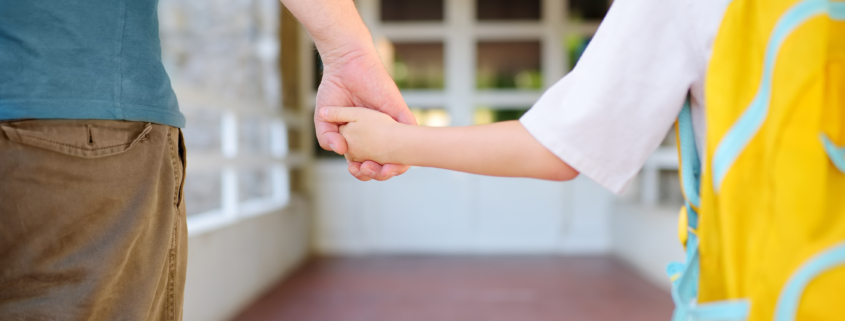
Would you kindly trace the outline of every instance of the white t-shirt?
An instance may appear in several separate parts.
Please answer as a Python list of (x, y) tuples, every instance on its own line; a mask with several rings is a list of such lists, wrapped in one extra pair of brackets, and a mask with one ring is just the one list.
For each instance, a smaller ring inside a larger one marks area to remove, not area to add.
[(703, 146), (704, 112), (704, 77), (712, 51), (712, 44), (728, 2), (724, 0), (616, 0), (573, 71), (549, 88), (520, 121), (539, 142), (572, 167), (611, 191), (619, 194), (628, 185), (653, 151), (658, 147), (673, 124), (688, 93), (691, 94), (693, 123), (699, 148)]

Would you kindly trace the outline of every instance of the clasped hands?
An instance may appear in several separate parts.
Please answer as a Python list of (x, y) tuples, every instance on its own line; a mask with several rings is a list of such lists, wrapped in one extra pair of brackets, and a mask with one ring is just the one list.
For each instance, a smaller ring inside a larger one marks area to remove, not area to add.
[(346, 142), (347, 146), (345, 157), (349, 162), (365, 162), (369, 161), (381, 164), (402, 164), (397, 156), (399, 149), (404, 146), (398, 142), (402, 140), (399, 130), (408, 125), (399, 123), (386, 114), (366, 108), (356, 107), (324, 107), (321, 111), (325, 120), (339, 124), (339, 132)]
[(318, 93), (315, 120), (318, 138), (322, 147), (344, 155), (349, 163), (349, 172), (360, 180), (385, 180), (405, 172), (409, 167), (404, 164), (445, 169), (474, 174), (508, 177), (524, 177), (558, 181), (571, 180), (579, 173), (544, 146), (518, 121), (508, 121), (475, 126), (436, 128), (417, 126), (414, 117), (405, 104), (397, 88), (377, 59), (366, 64), (342, 65), (340, 71), (327, 65)]
[[(375, 147), (382, 146), (380, 141), (372, 141), (362, 142), (371, 138), (386, 139), (390, 136), (375, 137), (382, 131), (388, 130), (389, 124), (399, 124), (416, 125), (416, 120), (405, 103), (396, 85), (373, 50), (346, 53), (337, 57), (324, 56), (324, 74), (317, 91), (315, 115), (315, 129), (318, 141), (322, 148), (345, 156), (349, 162), (348, 171), (360, 181), (376, 180), (383, 181), (406, 172), (409, 166), (392, 163), (384, 151), (376, 151)], [(380, 126), (367, 127), (376, 124)]]

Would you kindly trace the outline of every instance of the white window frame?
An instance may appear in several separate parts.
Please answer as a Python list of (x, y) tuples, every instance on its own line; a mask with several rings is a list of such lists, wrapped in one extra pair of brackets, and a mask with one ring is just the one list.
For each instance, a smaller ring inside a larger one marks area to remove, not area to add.
[[(304, 163), (303, 154), (289, 152), (287, 132), (292, 122), (298, 121), (299, 117), (284, 115), (275, 107), (257, 101), (233, 100), (223, 98), (211, 93), (194, 90), (184, 87), (174, 86), (185, 114), (189, 115), (197, 108), (216, 110), (220, 115), (220, 151), (193, 151), (188, 146), (187, 155), (188, 164), (186, 174), (202, 171), (219, 171), (221, 178), (221, 207), (188, 216), (187, 221), (189, 235), (197, 235), (233, 224), (244, 219), (269, 213), (282, 209), (290, 204), (291, 194), (289, 174), (291, 168), (298, 167)], [(269, 153), (253, 154), (242, 152), (239, 147), (239, 120), (243, 117), (257, 117), (269, 119), (270, 142)], [(270, 171), (271, 194), (267, 197), (241, 201), (239, 195), (239, 171), (252, 168), (262, 168)]]
[[(444, 20), (434, 22), (381, 22), (380, 17), (380, 0), (359, 0), (355, 3), (374, 40), (383, 37), (393, 42), (442, 42), (444, 46), (444, 89), (411, 89), (401, 90), (407, 105), (419, 108), (445, 108), (449, 113), (452, 126), (473, 125), (475, 108), (482, 106), (493, 109), (512, 108), (516, 106), (532, 106), (540, 97), (543, 91), (565, 75), (570, 64), (563, 37), (570, 35), (593, 36), (600, 22), (571, 20), (567, 15), (567, 0), (541, 0), (541, 19), (534, 21), (477, 21), (474, 0), (444, 0)], [(476, 44), (480, 41), (539, 41), (541, 45), (541, 72), (543, 76), (543, 89), (537, 90), (505, 89), (476, 89)], [(302, 63), (312, 66), (311, 53), (307, 52), (302, 56), (310, 59)], [(306, 81), (314, 78), (310, 69), (304, 76)], [(306, 49), (313, 48), (313, 43), (309, 42)], [(315, 104), (312, 92), (311, 107)]]

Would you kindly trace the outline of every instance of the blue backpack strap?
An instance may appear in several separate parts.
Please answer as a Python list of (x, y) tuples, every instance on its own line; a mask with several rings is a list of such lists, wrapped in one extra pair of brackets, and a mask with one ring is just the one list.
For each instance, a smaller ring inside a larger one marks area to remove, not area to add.
[(672, 297), (676, 307), (672, 320), (676, 321), (689, 320), (689, 311), (697, 296), (698, 284), (698, 238), (695, 231), (698, 219), (697, 210), (700, 203), (699, 189), (700, 167), (700, 161), (696, 147), (692, 124), (690, 100), (688, 96), (683, 106), (676, 122), (676, 132), (680, 157), (679, 174), (686, 207), (688, 236), (685, 243), (686, 252), (685, 263), (676, 262), (669, 265), (667, 272), (672, 279)]
[(676, 307), (672, 317), (672, 321), (681, 321), (696, 320), (700, 321), (713, 320), (746, 320), (750, 307), (749, 302), (744, 300), (714, 302), (705, 304), (697, 304), (699, 274), (699, 241), (697, 233), (698, 221), (698, 211), (700, 204), (700, 189), (701, 163), (696, 145), (691, 113), (689, 96), (679, 114), (676, 126), (680, 159), (679, 174), (684, 197), (687, 216), (688, 234), (685, 246), (686, 250), (685, 264), (676, 262), (669, 265), (667, 272), (672, 279), (672, 297)]
[[(683, 193), (686, 202), (697, 211), (700, 205), (700, 186), (701, 166), (700, 159), (696, 145), (691, 113), (690, 101), (688, 97), (679, 114), (676, 124), (680, 162), (679, 171)], [(689, 220), (691, 227), (697, 226), (697, 221), (693, 220)]]

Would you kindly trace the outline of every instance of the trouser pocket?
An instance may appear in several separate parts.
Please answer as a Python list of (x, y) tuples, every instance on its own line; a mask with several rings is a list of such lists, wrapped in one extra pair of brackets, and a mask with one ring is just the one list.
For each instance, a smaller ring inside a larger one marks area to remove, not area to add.
[(0, 123), (0, 128), (11, 141), (53, 151), (63, 154), (85, 158), (96, 158), (109, 156), (125, 152), (140, 142), (149, 138), (149, 134), (152, 129), (152, 123), (113, 121), (59, 120), (44, 121), (40, 120), (30, 120), (5, 123)]
[(177, 201), (176, 203), (177, 207), (182, 207), (184, 191), (185, 180), (187, 167), (187, 155), (183, 133), (180, 129), (175, 129), (178, 133), (178, 141), (177, 145), (178, 147), (177, 151), (179, 158), (182, 171), (181, 179), (178, 185), (179, 187), (177, 194)]

